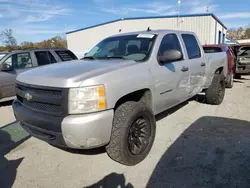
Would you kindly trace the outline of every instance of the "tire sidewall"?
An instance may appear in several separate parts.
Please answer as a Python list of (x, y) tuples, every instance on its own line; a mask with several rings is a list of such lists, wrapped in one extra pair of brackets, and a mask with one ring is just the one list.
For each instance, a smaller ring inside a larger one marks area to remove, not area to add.
[[(208, 89), (207, 88), (206, 95), (206, 100), (208, 104), (217, 105), (221, 104), (223, 101), (225, 94), (225, 88), (226, 84), (224, 76), (221, 74), (215, 74), (214, 78), (213, 79), (212, 83)], [(219, 96), (218, 91), (219, 93), (219, 89), (223, 89), (222, 90), (223, 93)]]
[[(128, 166), (132, 166), (137, 164), (144, 160), (150, 151), (154, 142), (156, 125), (155, 117), (150, 107), (145, 104), (146, 103), (140, 102), (129, 101), (120, 105), (115, 111), (112, 131), (110, 143), (106, 147), (109, 156), (114, 160), (120, 163)], [(135, 155), (130, 152), (128, 145), (128, 136), (129, 130), (133, 122), (140, 116), (146, 116), (150, 122), (151, 130), (151, 135), (148, 141), (148, 145), (144, 151), (139, 155)]]
[[(126, 158), (130, 160), (129, 162), (131, 163), (135, 163), (135, 164), (143, 160), (147, 156), (151, 149), (155, 138), (155, 130), (156, 128), (155, 117), (149, 107), (148, 107), (143, 103), (138, 103), (138, 107), (134, 108), (130, 116), (131, 117), (127, 119), (126, 126), (126, 130), (124, 134), (123, 141), (124, 155), (126, 155)], [(150, 137), (148, 141), (148, 144), (145, 150), (139, 155), (135, 155), (130, 152), (128, 145), (128, 135), (130, 127), (135, 120), (141, 116), (146, 117), (148, 120), (150, 124), (150, 130), (151, 132)]]

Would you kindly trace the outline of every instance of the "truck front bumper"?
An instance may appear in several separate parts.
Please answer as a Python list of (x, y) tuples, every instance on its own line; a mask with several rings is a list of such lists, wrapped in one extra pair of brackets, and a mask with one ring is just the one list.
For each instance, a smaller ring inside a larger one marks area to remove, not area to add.
[(71, 115), (64, 117), (54, 116), (36, 112), (22, 105), (16, 100), (12, 104), (16, 119), (20, 121), (21, 126), (33, 136), (49, 143), (56, 146), (73, 148), (78, 149), (87, 149), (96, 148), (108, 144), (110, 140), (113, 118), (114, 110), (109, 110), (100, 112), (81, 115)]

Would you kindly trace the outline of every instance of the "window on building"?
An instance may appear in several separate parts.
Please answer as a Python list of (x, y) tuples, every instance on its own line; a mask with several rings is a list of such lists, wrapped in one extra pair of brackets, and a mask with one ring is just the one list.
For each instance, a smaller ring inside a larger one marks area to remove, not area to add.
[(199, 45), (197, 41), (197, 40), (194, 35), (188, 34), (183, 34), (182, 37), (184, 41), (187, 51), (189, 59), (192, 59), (201, 57), (201, 53)]
[(221, 31), (219, 31), (218, 42), (218, 44), (221, 44)]

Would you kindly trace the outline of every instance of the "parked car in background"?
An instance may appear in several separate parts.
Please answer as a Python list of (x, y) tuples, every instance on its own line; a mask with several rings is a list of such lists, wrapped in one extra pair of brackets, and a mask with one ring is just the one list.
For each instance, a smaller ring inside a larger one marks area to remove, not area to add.
[(207, 53), (213, 53), (226, 52), (227, 56), (228, 65), (227, 63), (228, 73), (226, 79), (226, 87), (228, 88), (232, 88), (233, 86), (234, 80), (233, 82), (235, 72), (236, 62), (236, 58), (235, 53), (231, 47), (227, 45), (223, 44), (220, 44), (216, 45), (204, 45), (203, 48), (206, 54)]
[(134, 165), (142, 161), (148, 154), (154, 142), (156, 126), (155, 115), (181, 103), (204, 91), (207, 104), (217, 105), (221, 104), (224, 98), (225, 90), (225, 81), (227, 61), (226, 53), (205, 54), (196, 35), (191, 32), (167, 30), (156, 30), (154, 31), (145, 31), (121, 34), (110, 37), (102, 41), (86, 54), (84, 60), (55, 64), (31, 70), (18, 75), (16, 88), (17, 98), (12, 104), (16, 118), (21, 122), (22, 127), (32, 135), (54, 145), (82, 149), (87, 149), (105, 146), (108, 154), (113, 160), (126, 165)]
[(237, 58), (236, 71), (235, 78), (240, 79), (241, 77), (241, 75), (249, 75), (250, 73), (250, 45), (248, 46), (241, 46), (238, 50), (237, 54)]
[[(23, 50), (13, 51), (4, 56), (0, 61), (0, 102), (2, 101), (11, 99), (15, 94), (15, 84), (16, 76), (20, 73), (24, 71), (28, 70), (34, 67), (51, 64), (59, 62), (73, 60), (77, 59), (77, 57), (70, 51), (66, 49), (34, 49), (30, 50)], [(28, 78), (31, 79), (33, 78)]]
[(7, 52), (0, 52), (0, 60), (9, 53)]

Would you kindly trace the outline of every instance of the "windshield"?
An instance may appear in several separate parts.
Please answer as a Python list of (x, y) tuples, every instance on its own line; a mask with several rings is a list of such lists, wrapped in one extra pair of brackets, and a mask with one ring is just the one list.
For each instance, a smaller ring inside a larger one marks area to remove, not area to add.
[(250, 56), (250, 47), (244, 47), (240, 48), (238, 52), (238, 56)]
[(150, 54), (156, 35), (152, 34), (137, 34), (135, 35), (131, 35), (112, 37), (108, 38), (104, 40), (98, 44), (91, 50), (85, 56), (85, 58), (101, 59), (107, 59), (107, 60), (115, 58), (119, 58), (128, 60), (141, 61), (145, 61), (150, 55)]
[(7, 54), (3, 53), (1, 54), (0, 55), (0, 60), (4, 58)]

